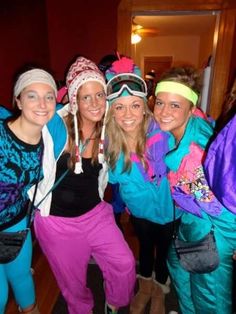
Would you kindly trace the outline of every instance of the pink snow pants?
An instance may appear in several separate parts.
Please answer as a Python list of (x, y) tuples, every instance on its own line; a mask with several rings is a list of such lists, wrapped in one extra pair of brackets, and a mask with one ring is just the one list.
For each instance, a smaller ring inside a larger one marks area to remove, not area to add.
[(103, 201), (90, 211), (83, 215), (78, 217), (68, 218), (53, 216), (42, 217), (38, 211), (36, 214), (34, 224), (36, 236), (42, 249), (48, 260), (52, 270), (55, 276), (60, 289), (67, 303), (68, 309), (70, 314), (90, 314), (93, 308), (93, 297), (90, 289), (86, 286), (87, 282), (87, 271), (89, 260), (92, 255), (101, 270), (103, 274), (106, 299), (108, 303), (118, 308), (129, 304), (133, 295), (136, 274), (135, 269), (135, 261), (132, 253), (121, 232), (115, 223), (113, 211), (111, 205)]

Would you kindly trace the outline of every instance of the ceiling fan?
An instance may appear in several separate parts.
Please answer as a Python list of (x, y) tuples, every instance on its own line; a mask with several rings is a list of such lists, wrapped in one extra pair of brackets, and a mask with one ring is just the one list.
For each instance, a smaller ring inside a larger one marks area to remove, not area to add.
[(143, 26), (138, 24), (134, 21), (135, 17), (133, 17), (132, 22), (132, 30), (131, 41), (134, 45), (135, 44), (141, 41), (142, 37), (154, 37), (158, 35), (159, 34), (158, 29), (153, 27), (149, 28), (143, 27)]

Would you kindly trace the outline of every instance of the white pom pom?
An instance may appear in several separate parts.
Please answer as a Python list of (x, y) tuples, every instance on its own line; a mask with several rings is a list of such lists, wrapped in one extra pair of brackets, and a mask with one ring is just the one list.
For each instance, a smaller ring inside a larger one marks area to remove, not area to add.
[(83, 164), (79, 161), (75, 163), (75, 168), (74, 173), (79, 174), (83, 172), (82, 165)]
[(104, 162), (104, 154), (100, 153), (98, 155), (98, 160), (100, 164), (103, 164)]

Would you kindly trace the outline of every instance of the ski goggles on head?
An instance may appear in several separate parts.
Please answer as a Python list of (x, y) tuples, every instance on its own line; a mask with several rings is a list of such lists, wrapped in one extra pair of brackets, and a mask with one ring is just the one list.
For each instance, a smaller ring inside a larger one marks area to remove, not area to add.
[(147, 96), (147, 87), (145, 81), (139, 76), (135, 74), (131, 73), (125, 73), (117, 75), (108, 81), (107, 86), (107, 100), (111, 101), (115, 99), (116, 98), (121, 97), (123, 92), (126, 91), (132, 96), (145, 97)]

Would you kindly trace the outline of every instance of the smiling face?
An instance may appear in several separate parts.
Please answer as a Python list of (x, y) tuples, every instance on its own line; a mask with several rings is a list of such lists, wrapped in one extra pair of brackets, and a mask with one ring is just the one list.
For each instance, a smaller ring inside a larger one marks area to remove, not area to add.
[(103, 117), (105, 111), (106, 103), (106, 96), (103, 87), (99, 82), (93, 81), (89, 81), (85, 83), (79, 88), (79, 89), (77, 97), (78, 107), (78, 108), (82, 122), (96, 122), (100, 121)]
[(144, 101), (142, 98), (135, 96), (125, 96), (117, 99), (112, 105), (113, 115), (116, 122), (121, 128), (122, 130), (130, 135), (134, 136), (133, 137), (137, 135), (140, 129), (143, 119), (145, 113), (144, 106)]
[(156, 96), (156, 100), (154, 108), (154, 116), (156, 120), (159, 124), (161, 129), (165, 131), (169, 131), (173, 134), (177, 141), (181, 139), (184, 133), (188, 121), (194, 110), (194, 108), (189, 100), (180, 95), (174, 94), (167, 92), (159, 92)]
[(29, 124), (33, 126), (38, 126), (41, 128), (53, 117), (55, 110), (56, 102), (56, 98), (55, 93), (52, 87), (46, 84), (42, 83), (33, 83), (24, 88), (21, 93), (19, 98), (16, 99), (16, 103), (18, 107), (21, 111), (21, 119), (23, 123)]

